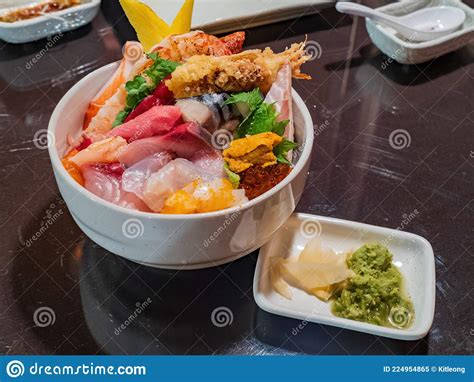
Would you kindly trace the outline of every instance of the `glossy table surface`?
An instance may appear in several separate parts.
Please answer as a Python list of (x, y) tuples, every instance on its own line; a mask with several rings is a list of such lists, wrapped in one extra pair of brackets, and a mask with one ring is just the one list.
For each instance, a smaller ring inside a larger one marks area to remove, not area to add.
[[(314, 80), (294, 85), (309, 107), (315, 123), (315, 143), (308, 183), (297, 211), (411, 231), (430, 240), (436, 257), (436, 309), (434, 323), (429, 335), (420, 341), (402, 342), (315, 324), (304, 325), (302, 330), (293, 330), (302, 322), (266, 313), (256, 306), (251, 291), (257, 252), (231, 264), (199, 271), (173, 271), (152, 269), (126, 261), (98, 247), (77, 228), (58, 193), (46, 150), (39, 149), (37, 131), (46, 128), (53, 108), (69, 88), (86, 74), (121, 57), (121, 44), (136, 37), (116, 1), (103, 1), (101, 12), (90, 25), (64, 35), (50, 47), (47, 40), (18, 46), (0, 43), (0, 191), (2, 239), (0, 243), (0, 352), (14, 354), (329, 354), (465, 354), (474, 352), (473, 253), (474, 71), (472, 46), (420, 65), (409, 66), (391, 62), (372, 45), (362, 20), (354, 20), (329, 8), (316, 15), (247, 30), (247, 47), (271, 47), (278, 51), (308, 34), (308, 41), (321, 50), (319, 56), (304, 67)], [(218, 307), (226, 307), (232, 311), (232, 324), (222, 327), (214, 325), (210, 315)], [(403, 129), (406, 141), (393, 139), (396, 129)], [(416, 210), (416, 218), (405, 221)], [(134, 315), (137, 305), (144, 309)]]

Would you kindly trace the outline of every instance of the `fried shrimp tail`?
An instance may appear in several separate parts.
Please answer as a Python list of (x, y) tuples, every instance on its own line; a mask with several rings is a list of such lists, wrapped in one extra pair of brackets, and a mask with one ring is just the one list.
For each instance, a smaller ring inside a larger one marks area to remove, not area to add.
[(200, 55), (190, 57), (187, 61), (173, 72), (172, 78), (166, 82), (167, 87), (171, 90), (176, 98), (183, 98), (210, 93), (250, 91), (258, 86), (264, 94), (268, 91), (275, 80), (278, 72), (285, 64), (289, 63), (293, 78), (310, 79), (310, 76), (301, 72), (301, 65), (311, 58), (305, 51), (305, 42), (293, 44), (282, 53), (274, 53), (269, 47), (264, 50), (250, 50), (237, 54), (217, 57)]

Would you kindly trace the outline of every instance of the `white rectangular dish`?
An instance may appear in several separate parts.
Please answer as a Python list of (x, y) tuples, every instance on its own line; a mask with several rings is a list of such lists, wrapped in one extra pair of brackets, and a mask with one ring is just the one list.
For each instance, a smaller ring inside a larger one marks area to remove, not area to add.
[(474, 11), (467, 5), (458, 0), (424, 0), (422, 1), (401, 1), (378, 8), (379, 11), (395, 16), (402, 16), (423, 8), (437, 6), (452, 6), (462, 10), (466, 13), (466, 18), (461, 28), (445, 36), (430, 41), (420, 42), (410, 41), (396, 33), (396, 31), (391, 28), (366, 19), (366, 26), (368, 34), (373, 42), (381, 51), (392, 59), (402, 64), (419, 64), (456, 50), (474, 41)]
[[(244, 29), (261, 25), (268, 24), (318, 12), (322, 8), (334, 5), (337, 1), (333, 0), (240, 0), (198, 0), (194, 2), (194, 9), (192, 23), (192, 29), (201, 29), (209, 33), (221, 33), (240, 29)], [(185, 0), (143, 0), (143, 2), (149, 5), (164, 21), (170, 24)]]
[[(424, 337), (428, 332), (433, 322), (435, 303), (435, 270), (433, 250), (428, 241), (417, 235), (397, 230), (337, 219), (299, 213), (295, 213), (286, 222), (261, 249), (255, 272), (253, 288), (255, 301), (260, 308), (271, 313), (310, 322), (314, 322), (401, 340), (415, 340)], [(332, 314), (330, 304), (290, 286), (293, 296), (292, 300), (288, 300), (273, 290), (269, 275), (270, 257), (287, 257), (298, 256), (308, 241), (318, 235), (323, 245), (339, 252), (354, 250), (367, 243), (375, 242), (384, 243), (394, 255), (393, 262), (400, 270), (404, 278), (405, 288), (413, 303), (415, 314), (413, 325), (406, 329), (390, 328), (338, 317)]]
[[(10, 43), (25, 43), (34, 41), (68, 31), (76, 29), (91, 22), (95, 17), (99, 11), (101, 0), (84, 0), (84, 3), (64, 10), (50, 13), (34, 18), (9, 23), (5, 22), (0, 22), (0, 39)], [(4, 7), (0, 10), (0, 14), (4, 14), (18, 8), (18, 5), (13, 7)], [(25, 6), (24, 2), (21, 7)]]

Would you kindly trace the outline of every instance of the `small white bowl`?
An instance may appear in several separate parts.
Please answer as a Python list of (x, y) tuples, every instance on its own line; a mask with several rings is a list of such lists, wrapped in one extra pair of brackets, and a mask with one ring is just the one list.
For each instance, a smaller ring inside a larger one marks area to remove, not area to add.
[(448, 53), (459, 49), (473, 41), (474, 37), (474, 11), (466, 4), (457, 0), (427, 0), (425, 1), (400, 1), (377, 8), (380, 11), (395, 16), (402, 16), (416, 11), (425, 7), (445, 6), (449, 6), (457, 8), (461, 10), (466, 14), (466, 18), (461, 28), (442, 37), (428, 41), (420, 42), (410, 41), (399, 35), (396, 31), (391, 28), (375, 22), (366, 18), (366, 29), (374, 45), (389, 57), (385, 65), (389, 64), (391, 59), (403, 64), (419, 64), (433, 59)]
[[(435, 270), (433, 250), (428, 241), (420, 236), (402, 231), (331, 218), (299, 213), (292, 215), (265, 245), (261, 248), (256, 268), (253, 287), (254, 297), (258, 306), (268, 312), (309, 322), (314, 322), (401, 340), (414, 340), (422, 338), (427, 334), (433, 322), (435, 303)], [(293, 296), (292, 300), (288, 300), (273, 290), (269, 275), (270, 257), (289, 257), (298, 256), (308, 241), (318, 235), (323, 245), (339, 252), (354, 250), (367, 243), (374, 242), (384, 243), (394, 255), (393, 262), (400, 270), (404, 277), (405, 288), (413, 303), (415, 312), (413, 325), (406, 329), (395, 329), (338, 317), (332, 314), (330, 304), (290, 286)]]
[[(95, 17), (99, 11), (101, 0), (86, 0), (84, 3), (76, 6), (59, 11), (46, 14), (42, 16), (10, 23), (4, 22), (0, 22), (0, 39), (10, 43), (25, 43), (34, 41), (64, 32), (76, 29), (91, 22)], [(0, 11), (0, 15), (9, 12), (20, 7), (12, 7)]]
[(112, 63), (89, 74), (70, 89), (57, 105), (50, 119), (48, 130), (48, 149), (57, 183), (72, 216), (83, 232), (98, 244), (111, 252), (122, 256), (130, 260), (154, 267), (178, 269), (194, 269), (214, 266), (231, 261), (247, 254), (262, 246), (293, 212), (302, 194), (307, 177), (313, 143), (313, 124), (309, 111), (300, 96), (293, 90), (294, 119), (296, 140), (301, 146), (300, 154), (290, 174), (279, 184), (264, 194), (241, 206), (215, 212), (186, 215), (171, 215), (141, 212), (118, 206), (99, 198), (75, 182), (60, 163), (67, 145), (67, 134), (79, 135), (81, 131), (85, 112), (91, 99), (117, 68), (118, 63)]

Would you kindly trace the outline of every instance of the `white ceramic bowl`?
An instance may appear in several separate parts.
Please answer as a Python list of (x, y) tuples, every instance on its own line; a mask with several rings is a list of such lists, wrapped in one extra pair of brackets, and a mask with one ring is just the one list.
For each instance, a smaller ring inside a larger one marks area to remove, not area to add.
[(294, 116), (296, 139), (301, 146), (300, 155), (291, 173), (279, 184), (268, 192), (241, 206), (216, 212), (187, 215), (172, 215), (156, 214), (130, 210), (113, 204), (99, 198), (75, 182), (60, 163), (66, 147), (67, 134), (79, 135), (87, 107), (90, 100), (117, 68), (118, 63), (113, 63), (94, 71), (73, 86), (56, 106), (49, 123), (48, 134), (50, 142), (48, 146), (54, 172), (60, 191), (74, 219), (85, 234), (98, 244), (111, 252), (136, 262), (161, 268), (184, 269), (193, 269), (209, 267), (228, 262), (245, 255), (262, 246), (293, 212), (302, 194), (307, 177), (313, 143), (313, 123), (309, 112), (300, 96), (293, 90)]
[[(60, 11), (54, 12), (37, 17), (12, 23), (0, 22), (0, 39), (12, 43), (25, 43), (35, 41), (47, 37), (75, 29), (87, 24), (93, 20), (99, 11), (101, 0), (87, 0), (82, 4)], [(9, 7), (11, 8), (2, 9), (0, 13), (5, 13), (19, 7)], [(24, 3), (21, 7), (25, 7)]]

